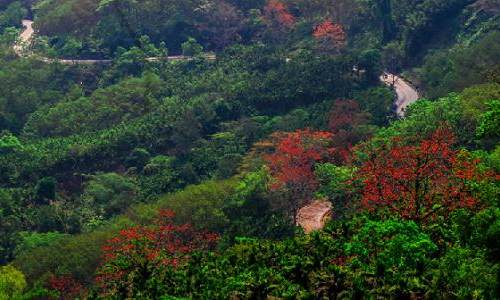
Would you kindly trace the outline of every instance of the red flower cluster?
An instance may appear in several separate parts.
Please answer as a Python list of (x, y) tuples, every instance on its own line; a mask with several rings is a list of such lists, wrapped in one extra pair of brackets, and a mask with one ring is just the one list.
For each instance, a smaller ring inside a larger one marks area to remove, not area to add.
[(347, 36), (342, 25), (331, 22), (333, 21), (326, 20), (320, 24), (315, 27), (313, 31), (313, 36), (317, 39), (327, 43), (335, 48), (340, 48), (344, 46), (347, 40)]
[(478, 161), (469, 158), (466, 152), (462, 152), (452, 149), (451, 146), (454, 142), (454, 137), (450, 130), (443, 128), (433, 133), (430, 139), (422, 141), (419, 145), (406, 145), (397, 139), (393, 140), (392, 145), (380, 147), (369, 152), (369, 158), (359, 170), (358, 177), (363, 181), (362, 198), (362, 207), (373, 211), (378, 208), (387, 208), (404, 218), (424, 223), (428, 218), (432, 218), (439, 212), (445, 214), (458, 208), (473, 208), (478, 204), (467, 183), (472, 180), (483, 180), (485, 174), (481, 174), (477, 167)]
[(117, 236), (109, 240), (103, 248), (103, 264), (96, 278), (97, 283), (105, 294), (110, 294), (126, 281), (127, 276), (134, 272), (139, 272), (143, 277), (160, 268), (167, 267), (176, 267), (189, 258), (189, 254), (196, 250), (212, 248), (218, 240), (218, 234), (197, 231), (189, 224), (176, 225), (173, 221), (175, 214), (170, 210), (161, 210), (153, 226), (137, 226), (121, 230)]
[(53, 275), (48, 278), (47, 285), (49, 289), (57, 291), (60, 299), (74, 299), (81, 295), (85, 292), (82, 284), (69, 275), (61, 276), (55, 276)]
[(280, 1), (276, 0), (269, 0), (267, 4), (264, 8), (264, 13), (265, 19), (272, 23), (274, 21), (278, 23), (278, 25), (288, 28), (292, 28), (296, 21), (295, 17), (289, 12), (285, 4)]
[(329, 146), (334, 135), (328, 132), (318, 131), (317, 132), (306, 129), (290, 133), (280, 133), (273, 136), (275, 140), (275, 153), (264, 156), (272, 176), (276, 179), (276, 183), (271, 187), (274, 189), (279, 189), (283, 187), (289, 187), (311, 190), (317, 186), (317, 182), (314, 173), (314, 163), (328, 160), (335, 150)]

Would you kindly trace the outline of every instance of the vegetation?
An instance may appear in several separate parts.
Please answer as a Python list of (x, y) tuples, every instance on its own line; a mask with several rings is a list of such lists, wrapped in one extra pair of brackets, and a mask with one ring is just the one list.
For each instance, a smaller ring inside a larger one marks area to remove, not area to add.
[[(334, 0), (118, 0), (0, 0), (0, 299), (242, 299), (419, 298), (500, 299), (500, 153), (499, 10), (495, 0)], [(411, 105), (401, 119), (396, 115), (395, 88), (379, 81), (384, 72), (400, 74), (414, 83), (425, 98)], [(300, 209), (316, 201), (332, 202), (332, 216), (321, 230), (306, 234), (297, 224)], [(17, 50), (22, 18), (34, 19), (35, 37), (20, 56)], [(182, 55), (181, 59), (166, 59), (167, 55)]]

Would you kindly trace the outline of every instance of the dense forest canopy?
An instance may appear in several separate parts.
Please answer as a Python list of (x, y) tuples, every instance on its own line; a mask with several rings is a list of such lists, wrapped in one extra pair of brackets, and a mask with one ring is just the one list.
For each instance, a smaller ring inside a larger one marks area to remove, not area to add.
[(368, 298), (437, 299), (500, 299), (500, 120), (500, 4), (495, 0), (14, 0), (0, 0), (0, 299), (339, 299)]

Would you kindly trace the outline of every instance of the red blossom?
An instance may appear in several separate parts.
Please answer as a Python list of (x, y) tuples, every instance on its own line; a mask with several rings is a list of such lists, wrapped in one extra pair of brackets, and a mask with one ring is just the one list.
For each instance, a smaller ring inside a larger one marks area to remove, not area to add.
[(454, 137), (450, 130), (442, 128), (434, 132), (430, 139), (424, 140), (417, 145), (409, 145), (404, 143), (399, 139), (394, 139), (391, 144), (368, 151), (369, 159), (364, 162), (358, 172), (358, 177), (363, 183), (361, 204), (363, 208), (372, 211), (381, 208), (386, 208), (404, 218), (422, 222), (434, 217), (439, 213), (446, 214), (458, 208), (474, 208), (478, 203), (467, 183), (473, 180), (483, 180), (485, 174), (479, 172), (477, 167), (478, 161), (469, 158), (467, 153), (453, 150)]
[(304, 192), (309, 192), (316, 188), (318, 184), (314, 175), (314, 165), (319, 162), (328, 160), (330, 156), (334, 153), (334, 149), (329, 146), (333, 136), (330, 132), (316, 131), (306, 130), (300, 130), (290, 133), (279, 133), (274, 135), (275, 145), (275, 149), (274, 153), (263, 156), (276, 182), (272, 187), (274, 189), (286, 188)]
[(320, 24), (315, 27), (313, 32), (313, 36), (318, 39), (326, 38), (331, 40), (336, 43), (345, 43), (346, 39), (346, 34), (344, 30), (342, 25), (331, 22), (333, 21), (326, 20)]
[(278, 26), (286, 28), (292, 28), (296, 21), (294, 16), (289, 12), (287, 6), (283, 2), (276, 0), (269, 0), (264, 8), (264, 13), (265, 19), (269, 23), (273, 24), (277, 23)]
[(161, 210), (157, 219), (151, 226), (136, 226), (121, 230), (117, 236), (109, 240), (107, 244), (102, 248), (103, 254), (103, 263), (95, 279), (103, 295), (110, 295), (117, 291), (122, 285), (126, 284), (126, 277), (135, 270), (140, 270), (142, 274), (146, 274), (158, 268), (167, 267), (175, 267), (189, 258), (189, 254), (196, 250), (212, 248), (218, 240), (218, 234), (197, 231), (189, 224), (178, 225), (173, 223), (174, 213), (169, 210)]
[(326, 20), (315, 27), (313, 31), (313, 37), (317, 39), (321, 43), (321, 47), (325, 50), (332, 50), (336, 49), (337, 50), (345, 46), (347, 39), (347, 35), (342, 25), (333, 22), (329, 20)]
[(71, 275), (57, 276), (51, 275), (47, 282), (47, 286), (49, 289), (57, 291), (60, 299), (74, 299), (78, 297), (78, 296), (82, 296), (85, 292), (83, 285), (72, 277)]

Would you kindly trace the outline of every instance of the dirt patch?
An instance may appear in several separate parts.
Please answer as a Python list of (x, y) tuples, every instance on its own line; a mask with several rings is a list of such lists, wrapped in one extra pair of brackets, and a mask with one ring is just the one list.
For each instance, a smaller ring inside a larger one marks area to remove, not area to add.
[(297, 215), (297, 224), (303, 228), (306, 233), (309, 233), (313, 231), (322, 229), (326, 223), (331, 217), (332, 213), (332, 205), (330, 202), (322, 200), (317, 200), (306, 206), (300, 209)]

